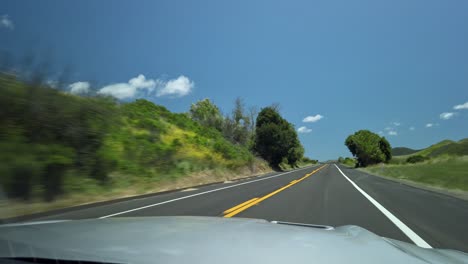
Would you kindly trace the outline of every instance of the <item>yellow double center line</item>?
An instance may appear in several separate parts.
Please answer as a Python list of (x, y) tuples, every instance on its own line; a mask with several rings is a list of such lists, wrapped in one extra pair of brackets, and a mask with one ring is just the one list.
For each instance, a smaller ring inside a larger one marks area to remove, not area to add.
[(304, 180), (309, 177), (323, 168), (328, 165), (324, 165), (320, 167), (307, 174), (300, 178), (301, 179), (291, 181), (289, 184), (278, 189), (260, 198), (254, 198), (235, 206), (223, 212), (225, 218), (229, 218), (236, 215), (245, 210), (269, 198), (290, 187)]

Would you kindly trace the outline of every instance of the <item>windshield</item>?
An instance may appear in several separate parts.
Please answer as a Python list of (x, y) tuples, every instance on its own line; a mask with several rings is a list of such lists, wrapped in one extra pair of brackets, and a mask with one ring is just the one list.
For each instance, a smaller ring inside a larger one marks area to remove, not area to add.
[[(356, 226), (387, 241), (400, 241), (426, 249), (438, 248), (468, 252), (468, 2), (464, 1), (234, 1), (19, 1), (1, 0), (0, 18), (0, 222), (17, 231), (0, 239), (12, 240), (26, 222), (42, 222), (36, 227), (50, 230), (51, 237), (41, 237), (45, 242), (59, 232), (62, 237), (91, 234), (87, 230), (93, 230), (109, 243), (119, 240), (93, 222), (92, 228), (74, 229), (81, 221), (57, 222), (86, 219), (112, 221), (132, 218), (136, 223), (144, 218), (174, 216), (214, 217), (230, 223), (246, 219), (263, 219), (282, 230), (315, 230), (319, 233), (337, 234), (342, 226)], [(170, 229), (157, 229), (163, 233), (181, 229), (185, 222)], [(185, 232), (197, 232), (195, 224)], [(78, 243), (71, 248), (78, 249), (83, 245)], [(334, 247), (332, 242), (319, 245)]]

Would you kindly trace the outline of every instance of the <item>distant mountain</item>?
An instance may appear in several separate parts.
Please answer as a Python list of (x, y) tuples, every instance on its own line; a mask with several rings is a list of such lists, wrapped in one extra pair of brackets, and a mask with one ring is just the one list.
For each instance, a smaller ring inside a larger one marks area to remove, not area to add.
[(452, 155), (459, 156), (468, 155), (468, 138), (457, 141), (449, 140), (444, 140), (428, 147), (424, 149), (418, 150), (414, 150), (409, 148), (401, 147), (393, 148), (391, 153), (395, 156), (414, 155), (419, 155), (423, 156), (434, 157), (444, 155)]
[(417, 150), (405, 147), (394, 147), (396, 148), (392, 148), (392, 156), (396, 156), (407, 155), (420, 151), (418, 150)]

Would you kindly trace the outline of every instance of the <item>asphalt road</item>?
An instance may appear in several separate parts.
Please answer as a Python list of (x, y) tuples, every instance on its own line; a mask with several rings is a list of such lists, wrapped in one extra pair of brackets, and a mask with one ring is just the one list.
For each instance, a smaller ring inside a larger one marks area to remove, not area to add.
[(276, 173), (250, 179), (201, 187), (196, 189), (191, 189), (85, 208), (37, 218), (33, 220), (77, 219), (90, 218), (187, 215), (258, 218), (272, 220), (337, 226), (346, 225), (359, 225), (379, 235), (412, 243), (425, 247), (448, 248), (468, 252), (468, 202), (445, 195), (416, 188), (370, 175), (357, 170), (331, 164), (325, 164), (284, 173)]

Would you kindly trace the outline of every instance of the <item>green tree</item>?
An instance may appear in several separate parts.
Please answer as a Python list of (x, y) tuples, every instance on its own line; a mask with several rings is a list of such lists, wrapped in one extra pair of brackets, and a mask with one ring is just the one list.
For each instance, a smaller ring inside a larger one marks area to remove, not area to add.
[(234, 120), (228, 115), (226, 115), (223, 120), (222, 125), (222, 129), (221, 131), (225, 139), (229, 140), (231, 142), (235, 142), (235, 135), (236, 125)]
[(240, 144), (244, 146), (246, 145), (249, 139), (250, 135), (250, 124), (251, 122), (249, 116), (245, 112), (245, 108), (244, 103), (242, 99), (238, 97), (235, 101), (235, 103), (232, 115), (232, 120), (234, 121), (233, 138), (233, 142)]
[(385, 156), (385, 160), (383, 160), (387, 163), (391, 160), (392, 156), (391, 150), (392, 150), (390, 143), (387, 141), (385, 137), (382, 137), (379, 143), (379, 146), (381, 150), (384, 154)]
[(212, 102), (208, 99), (203, 99), (191, 105), (190, 111), (190, 115), (193, 120), (199, 123), (204, 126), (211, 127), (217, 129), (218, 131), (222, 131), (223, 121), (223, 117), (218, 107)]
[(297, 162), (301, 160), (304, 154), (304, 149), (300, 143), (294, 147), (289, 149), (287, 157), (288, 163), (291, 167), (297, 167)]
[(256, 123), (256, 130), (254, 146), (255, 151), (257, 152), (274, 167), (277, 168), (284, 158), (288, 159), (288, 163), (295, 165), (298, 160), (303, 156), (303, 149), (297, 137), (297, 134), (293, 126), (282, 117), (274, 107), (267, 107), (262, 109), (258, 115)]
[(355, 133), (351, 135), (345, 140), (345, 144), (351, 152), (357, 159), (356, 167), (365, 167), (365, 166), (382, 162), (388, 162), (391, 158), (391, 147), (389, 143), (385, 138), (378, 135), (368, 130), (360, 130)]

